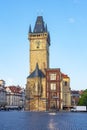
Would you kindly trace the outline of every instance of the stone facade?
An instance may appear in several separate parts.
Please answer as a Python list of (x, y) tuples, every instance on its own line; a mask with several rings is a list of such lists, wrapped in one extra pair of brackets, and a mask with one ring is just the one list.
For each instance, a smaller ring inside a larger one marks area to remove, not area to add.
[(70, 81), (70, 77), (69, 79), (68, 75), (66, 75), (62, 73), (61, 74), (61, 83), (60, 81), (61, 87), (61, 95), (60, 93), (62, 101), (61, 104), (61, 109), (66, 109), (71, 107), (71, 94)]
[(30, 26), (28, 38), (30, 42), (30, 54), (29, 52), (30, 58), (30, 74), (27, 78), (26, 91), (26, 105), (25, 109), (27, 110), (34, 111), (45, 111), (46, 109), (46, 80), (45, 73), (46, 75), (45, 69), (49, 68), (49, 51), (50, 39), (49, 34), (47, 30), (47, 26), (45, 26), (43, 19), (43, 17), (42, 16), (38, 16), (35, 24), (34, 30), (32, 33), (31, 28)]
[(46, 109), (46, 105), (44, 101), (45, 98), (46, 100), (46, 89), (45, 91), (46, 87), (45, 88), (46, 79), (44, 78), (37, 77), (33, 78), (29, 78), (27, 79), (26, 94), (26, 110), (35, 111), (45, 111)]
[(45, 70), (44, 69), (49, 67), (49, 43), (48, 45), (47, 40), (48, 35), (49, 34), (45, 33), (41, 34), (43, 33), (39, 34), (41, 33), (34, 35), (36, 34), (31, 34), (30, 32), (29, 36), (30, 44), (30, 74), (33, 70), (34, 71), (36, 64), (37, 62), (39, 66), (39, 70), (40, 68), (45, 74)]

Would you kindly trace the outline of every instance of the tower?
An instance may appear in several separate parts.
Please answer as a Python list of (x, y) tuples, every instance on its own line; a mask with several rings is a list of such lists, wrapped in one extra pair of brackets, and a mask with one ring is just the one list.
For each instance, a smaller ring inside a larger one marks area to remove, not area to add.
[(45, 73), (45, 70), (43, 69), (49, 68), (49, 49), (50, 41), (50, 37), (49, 33), (47, 29), (47, 24), (46, 26), (43, 20), (43, 17), (42, 16), (38, 16), (36, 20), (35, 26), (33, 32), (31, 31), (31, 27), (30, 25), (28, 38), (30, 42), (30, 73), (34, 71), (36, 64), (37, 62), (39, 66), (39, 68), (43, 71), (41, 72)]
[(28, 77), (27, 76), (26, 93), (26, 103), (25, 108), (26, 110), (35, 111), (45, 111), (46, 109), (46, 76), (46, 72), (45, 72), (48, 67), (49, 69), (49, 51), (50, 41), (50, 37), (49, 33), (47, 29), (47, 24), (46, 26), (43, 20), (43, 18), (42, 16), (38, 16), (36, 20), (35, 26), (33, 30), (33, 32), (32, 33), (31, 26), (29, 27), (29, 31), (28, 38), (30, 42), (30, 48), (29, 52), (30, 58), (30, 73)]

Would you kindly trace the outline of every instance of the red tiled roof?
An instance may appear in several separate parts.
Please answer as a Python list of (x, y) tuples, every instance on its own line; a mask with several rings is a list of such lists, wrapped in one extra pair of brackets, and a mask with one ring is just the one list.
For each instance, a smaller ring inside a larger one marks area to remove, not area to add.
[(20, 87), (13, 86), (9, 86), (5, 88), (9, 88), (10, 89), (12, 93), (20, 93), (21, 89)]
[(65, 78), (69, 78), (68, 75), (67, 75), (63, 73), (61, 73), (62, 77)]

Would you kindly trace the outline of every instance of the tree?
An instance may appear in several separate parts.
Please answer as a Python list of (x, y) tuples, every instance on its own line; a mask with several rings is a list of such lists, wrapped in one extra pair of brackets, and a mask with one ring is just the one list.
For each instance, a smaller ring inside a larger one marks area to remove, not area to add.
[(84, 90), (83, 94), (82, 94), (78, 103), (78, 105), (83, 106), (87, 106), (87, 89), (85, 90)]

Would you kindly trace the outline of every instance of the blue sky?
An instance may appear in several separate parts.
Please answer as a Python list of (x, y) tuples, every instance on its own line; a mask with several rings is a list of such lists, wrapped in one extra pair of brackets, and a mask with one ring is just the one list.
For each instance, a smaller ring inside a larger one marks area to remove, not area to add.
[(62, 72), (66, 74), (70, 77), (71, 83), (71, 89), (86, 89), (87, 87), (87, 0), (33, 0), (0, 0), (0, 79), (2, 79), (6, 81), (6, 86), (9, 85), (20, 85), (24, 88), (26, 83), (26, 78), (29, 74), (29, 48), (28, 33), (29, 25), (31, 24), (33, 30), (36, 19), (37, 15), (43, 16), (45, 24), (46, 23), (47, 23), (51, 38), (50, 55), (50, 67), (53, 68), (60, 68)]

